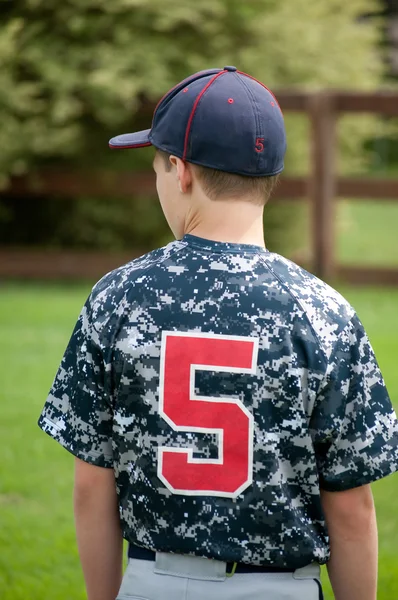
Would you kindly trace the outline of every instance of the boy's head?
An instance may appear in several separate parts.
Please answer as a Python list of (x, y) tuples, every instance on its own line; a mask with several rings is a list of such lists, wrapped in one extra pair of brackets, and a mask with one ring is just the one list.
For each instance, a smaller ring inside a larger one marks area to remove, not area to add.
[(173, 232), (178, 236), (179, 230), (169, 217), (172, 211), (179, 211), (177, 204), (183, 194), (189, 193), (195, 199), (205, 198), (211, 201), (234, 200), (247, 201), (261, 206), (265, 204), (280, 173), (283, 169), (286, 146), (286, 138), (283, 117), (276, 98), (262, 83), (231, 66), (197, 73), (179, 83), (162, 98), (155, 109), (151, 129), (131, 134), (120, 135), (110, 140), (110, 147), (118, 149), (143, 147), (153, 145), (157, 150), (154, 161), (159, 198)]
[[(264, 177), (250, 177), (218, 170), (190, 163), (161, 150), (156, 150), (153, 166), (156, 176), (156, 186), (159, 199), (168, 223), (176, 238), (180, 239), (184, 233), (184, 226), (188, 211), (200, 210), (200, 205), (209, 202), (245, 201), (263, 208), (266, 204), (278, 180), (279, 175)], [(189, 194), (191, 198), (189, 203), (181, 201), (181, 194)], [(228, 210), (227, 205), (222, 210)]]

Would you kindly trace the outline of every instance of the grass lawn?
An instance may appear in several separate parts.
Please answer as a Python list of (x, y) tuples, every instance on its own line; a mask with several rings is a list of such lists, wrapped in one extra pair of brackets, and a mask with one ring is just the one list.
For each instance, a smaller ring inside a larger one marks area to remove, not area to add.
[(337, 213), (337, 256), (342, 264), (353, 264), (390, 267), (398, 267), (398, 238), (397, 234), (398, 214), (398, 204), (386, 201), (342, 201), (338, 202)]
[[(2, 459), (0, 466), (0, 600), (81, 600), (85, 597), (82, 577), (75, 544), (72, 511), (72, 457), (38, 429), (36, 422), (80, 309), (90, 289), (89, 285), (69, 286), (9, 285), (3, 283), (0, 288), (0, 354), (1, 404), (0, 437), (2, 444)], [(374, 346), (393, 400), (398, 408), (398, 381), (396, 375), (396, 364), (398, 353), (398, 290), (355, 289), (346, 287), (341, 290), (356, 308), (368, 331)], [(398, 512), (395, 507), (398, 490), (398, 478), (393, 476), (373, 485), (378, 512), (380, 539), (380, 585), (379, 600), (391, 600), (398, 597)], [(326, 581), (327, 600), (332, 598)]]
[[(398, 217), (398, 204), (384, 200), (367, 201), (363, 200), (350, 200), (338, 199), (336, 203), (335, 212), (336, 218), (335, 222), (336, 238), (335, 256), (338, 263), (345, 265), (357, 265), (361, 266), (398, 268), (398, 237), (397, 233)], [(308, 203), (303, 203), (298, 206), (296, 202), (290, 201), (283, 204), (288, 219), (289, 211), (293, 213), (296, 227), (289, 231), (289, 236), (284, 240), (285, 254), (292, 257), (301, 264), (311, 264), (311, 211)], [(265, 218), (268, 216), (266, 208)]]

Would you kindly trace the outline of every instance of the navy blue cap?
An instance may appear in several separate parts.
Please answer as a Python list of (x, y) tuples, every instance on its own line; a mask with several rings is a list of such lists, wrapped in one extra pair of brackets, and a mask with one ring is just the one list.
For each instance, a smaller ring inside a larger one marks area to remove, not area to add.
[(119, 149), (137, 148), (152, 145), (157, 148), (195, 164), (227, 172), (250, 176), (271, 176), (280, 173), (284, 167), (284, 157), (286, 150), (286, 137), (283, 116), (275, 96), (261, 82), (231, 66), (227, 66), (223, 69), (215, 69), (198, 72), (182, 81), (169, 91), (159, 102), (155, 109), (151, 128), (143, 131), (116, 136), (109, 141), (110, 148)]

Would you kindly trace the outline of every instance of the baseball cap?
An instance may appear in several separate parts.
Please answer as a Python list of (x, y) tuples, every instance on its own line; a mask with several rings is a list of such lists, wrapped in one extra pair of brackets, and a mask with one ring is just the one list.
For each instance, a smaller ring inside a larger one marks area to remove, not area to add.
[(142, 131), (120, 135), (112, 138), (108, 143), (112, 149), (127, 149), (138, 148), (152, 145), (159, 149), (192, 163), (222, 171), (248, 176), (271, 176), (280, 173), (284, 167), (284, 157), (286, 150), (286, 137), (283, 116), (276, 98), (268, 88), (253, 77), (232, 66), (227, 66), (222, 69), (214, 69), (198, 72), (185, 79), (170, 90), (161, 98), (155, 109), (151, 128)]

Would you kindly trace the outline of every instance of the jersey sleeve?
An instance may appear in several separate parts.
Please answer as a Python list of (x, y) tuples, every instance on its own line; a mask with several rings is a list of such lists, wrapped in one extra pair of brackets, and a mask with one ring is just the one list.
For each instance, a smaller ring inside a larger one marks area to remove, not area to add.
[(64, 355), (38, 423), (40, 428), (47, 433), (78, 458), (101, 467), (113, 467), (112, 448), (112, 430), (113, 416), (112, 405), (106, 383), (106, 367), (97, 332), (93, 323), (89, 298), (82, 310)]
[(320, 487), (328, 491), (341, 491), (367, 484), (390, 474), (398, 469), (398, 423), (373, 351), (365, 331), (356, 314), (339, 336), (330, 360), (325, 378), (320, 388), (310, 423), (310, 428), (316, 454)]

